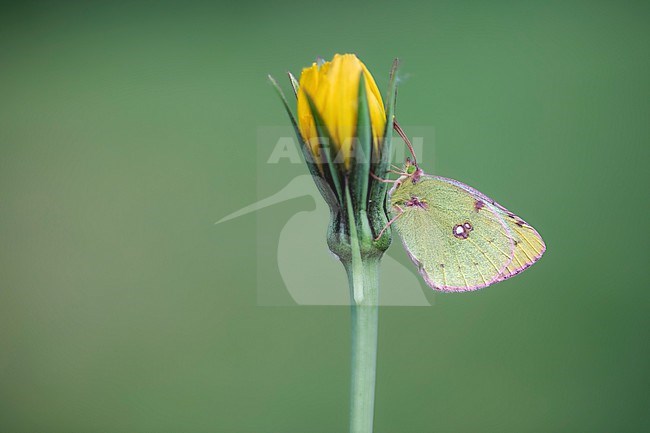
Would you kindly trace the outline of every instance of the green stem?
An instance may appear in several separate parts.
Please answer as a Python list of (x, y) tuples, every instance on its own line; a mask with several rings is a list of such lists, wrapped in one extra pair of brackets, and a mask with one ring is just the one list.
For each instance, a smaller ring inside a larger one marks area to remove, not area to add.
[(348, 269), (352, 303), (351, 310), (351, 370), (350, 433), (372, 433), (373, 427), (378, 327), (378, 315), (379, 293), (378, 287), (379, 259), (353, 260)]

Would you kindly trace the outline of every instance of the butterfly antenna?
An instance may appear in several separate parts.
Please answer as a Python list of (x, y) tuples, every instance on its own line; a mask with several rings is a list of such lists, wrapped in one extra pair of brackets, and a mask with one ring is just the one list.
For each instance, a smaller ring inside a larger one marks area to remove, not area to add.
[(418, 166), (417, 161), (416, 155), (413, 147), (409, 139), (395, 118), (394, 121), (393, 125), (394, 129), (398, 134), (404, 141), (408, 148), (413, 158), (413, 162), (416, 167)]

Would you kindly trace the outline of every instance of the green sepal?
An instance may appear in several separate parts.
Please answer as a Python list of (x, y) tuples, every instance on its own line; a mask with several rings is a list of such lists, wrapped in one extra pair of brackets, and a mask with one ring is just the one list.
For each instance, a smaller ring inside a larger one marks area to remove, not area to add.
[(310, 173), (317, 187), (332, 211), (340, 206), (339, 205), (336, 196), (327, 182), (323, 174), (315, 162), (311, 150), (304, 141), (300, 132), (295, 118), (292, 112), (284, 93), (274, 78), (270, 75), (267, 76), (279, 96), (290, 119), (306, 163)]
[(370, 175), (369, 177), (372, 142), (372, 131), (364, 76), (361, 72), (359, 82), (357, 126), (356, 131), (356, 138), (353, 144), (353, 151), (350, 173), (350, 183), (353, 202), (355, 212), (366, 212)]
[(295, 130), (298, 134), (298, 129), (297, 122), (292, 112), (284, 93), (275, 79), (270, 75), (267, 76), (280, 98)]
[[(385, 178), (391, 162), (392, 154), (392, 136), (397, 89), (397, 81), (396, 79), (399, 60), (395, 59), (391, 69), (387, 96), (386, 111), (386, 124), (383, 137), (384, 137), (381, 147), (380, 157), (378, 159), (375, 174), (381, 178)], [(384, 191), (384, 196), (388, 184), (382, 182), (378, 182), (381, 187), (380, 189)]]
[(336, 157), (336, 150), (332, 145), (332, 140), (327, 127), (324, 122), (310, 95), (305, 91), (303, 91), (309, 106), (312, 116), (314, 120), (319, 139), (318, 142), (320, 155), (325, 157), (324, 161), (321, 158), (321, 164), (328, 168), (323, 170), (325, 176), (328, 181), (331, 181), (330, 185), (333, 185), (340, 203), (344, 203), (344, 198), (341, 185), (341, 181), (344, 177), (341, 172), (342, 168), (342, 164), (335, 163)]
[[(399, 64), (399, 60), (395, 59), (392, 66), (390, 74), (386, 105), (386, 125), (382, 142), (379, 148), (379, 155), (375, 153), (376, 149), (373, 147), (371, 170), (378, 178), (386, 179), (392, 156), (392, 136), (397, 88), (397, 69)], [(388, 224), (387, 194), (388, 184), (373, 178), (370, 183), (370, 197), (369, 216), (372, 229), (375, 236)], [(391, 233), (390, 228), (386, 229), (381, 237), (374, 242), (377, 248), (385, 250), (390, 245), (391, 239)]]
[(291, 72), (287, 72), (293, 90), (296, 97), (298, 96), (299, 86), (299, 82)]
[[(360, 215), (353, 210), (353, 201), (350, 192), (350, 184), (346, 181), (345, 188), (346, 208), (347, 212), (349, 229), (350, 233), (349, 237), (350, 255), (348, 263), (353, 268), (359, 268), (362, 263), (361, 246), (360, 244), (361, 240), (357, 228), (357, 222), (354, 215), (361, 216), (362, 220), (366, 215)], [(353, 284), (350, 285), (351, 291), (351, 298), (355, 304), (359, 304), (363, 301), (364, 293), (358, 289), (363, 289), (363, 284), (361, 284), (356, 281), (352, 281)], [(353, 278), (360, 278), (362, 275), (353, 275)]]

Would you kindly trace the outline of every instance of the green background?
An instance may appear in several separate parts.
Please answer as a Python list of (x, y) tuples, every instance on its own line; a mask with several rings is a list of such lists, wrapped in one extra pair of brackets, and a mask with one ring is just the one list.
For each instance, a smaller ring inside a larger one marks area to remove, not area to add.
[[(381, 309), (375, 432), (648, 432), (650, 398), (648, 202), (650, 117), (650, 9), (646, 2), (365, 2), (296, 3), (235, 1), (226, 3), (64, 3), (54, 2), (3, 4), (0, 19), (0, 432), (343, 432), (347, 430), (349, 313), (346, 307), (258, 307), (256, 300), (256, 216), (250, 215), (217, 227), (212, 222), (256, 200), (256, 132), (261, 125), (286, 125), (287, 118), (264, 75), (298, 71), (318, 55), (328, 58), (335, 52), (356, 52), (374, 73), (383, 90), (393, 56), (403, 59), (398, 114), (403, 123), (436, 128), (436, 173), (465, 181), (496, 197), (537, 227), (549, 246), (545, 257), (527, 273), (485, 290), (468, 295), (428, 295), (435, 307)], [(288, 216), (310, 205), (305, 199), (284, 203)]]

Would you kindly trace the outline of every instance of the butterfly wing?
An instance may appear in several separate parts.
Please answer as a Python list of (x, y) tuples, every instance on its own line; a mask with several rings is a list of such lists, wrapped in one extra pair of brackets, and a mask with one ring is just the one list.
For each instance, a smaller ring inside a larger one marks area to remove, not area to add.
[(513, 259), (499, 279), (501, 281), (516, 275), (529, 267), (541, 258), (546, 249), (545, 243), (537, 231), (516, 215), (508, 212), (505, 217), (506, 222), (511, 230), (515, 247)]
[(429, 286), (440, 291), (454, 292), (476, 290), (515, 275), (535, 262), (543, 253), (544, 245), (538, 233), (530, 226), (485, 195), (462, 183), (441, 177), (424, 175), (415, 184), (408, 178), (402, 178), (390, 191), (392, 216), (402, 215), (393, 223), (410, 257)]
[(546, 249), (545, 243), (542, 238), (536, 230), (522, 219), (501, 205), (477, 190), (461, 182), (451, 179), (431, 176), (441, 181), (450, 183), (463, 189), (475, 198), (475, 208), (479, 210), (484, 204), (490, 207), (503, 218), (511, 232), (513, 241), (515, 247), (512, 261), (507, 267), (497, 281), (501, 281), (516, 275), (529, 267), (541, 258)]
[(429, 286), (437, 290), (453, 292), (475, 290), (496, 282), (511, 263), (514, 252), (514, 243), (511, 231), (506, 223), (493, 207), (487, 207), (479, 213), (474, 210), (475, 198), (461, 187), (432, 176), (422, 176), (416, 184), (409, 179), (404, 179), (391, 190), (391, 205), (395, 216), (401, 214), (394, 224), (410, 257)]

